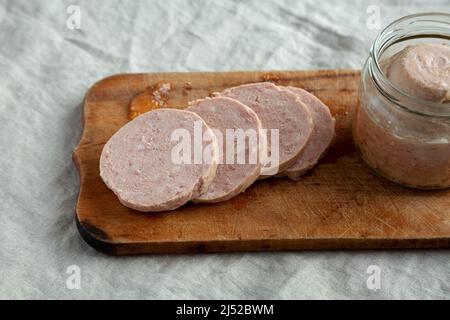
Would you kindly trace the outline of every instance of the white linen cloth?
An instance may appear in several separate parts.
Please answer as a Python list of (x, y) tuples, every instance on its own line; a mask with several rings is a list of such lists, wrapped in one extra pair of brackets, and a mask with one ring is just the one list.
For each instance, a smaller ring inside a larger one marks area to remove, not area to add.
[[(404, 15), (420, 12), (450, 10), (450, 0), (416, 1), (287, 1), (168, 0), (154, 1), (0, 1), (0, 298), (63, 298), (70, 299), (93, 298), (142, 298), (146, 299), (223, 298), (268, 299), (334, 298), (379, 299), (416, 298), (450, 298), (450, 252), (446, 250), (400, 251), (332, 251), (276, 253), (245, 253), (190, 255), (155, 255), (132, 257), (110, 257), (95, 251), (82, 240), (75, 226), (74, 213), (79, 185), (78, 174), (71, 160), (72, 151), (79, 141), (82, 130), (82, 102), (85, 92), (94, 82), (108, 75), (124, 72), (244, 70), (343, 68), (361, 68), (373, 39), (380, 30), (370, 29), (379, 7), (381, 27)], [(72, 265), (79, 266), (81, 274), (80, 290), (67, 288), (68, 268)], [(380, 270), (381, 286), (379, 290), (368, 290), (367, 282), (371, 264)], [(80, 29), (72, 28), (77, 26), (77, 12), (80, 12)]]

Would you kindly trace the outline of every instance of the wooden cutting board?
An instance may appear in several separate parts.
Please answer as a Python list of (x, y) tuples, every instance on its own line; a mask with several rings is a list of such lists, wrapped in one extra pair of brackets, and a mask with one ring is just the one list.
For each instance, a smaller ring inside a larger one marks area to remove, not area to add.
[[(351, 134), (351, 120), (358, 98), (359, 72), (347, 70), (333, 71), (174, 73), (125, 74), (108, 77), (96, 83), (87, 93), (84, 108), (85, 127), (80, 143), (74, 153), (74, 160), (80, 172), (81, 184), (76, 213), (78, 228), (84, 239), (96, 249), (112, 254), (174, 253), (280, 250), (376, 248), (417, 248), (450, 247), (450, 191), (421, 191), (404, 188), (377, 176), (364, 164), (355, 151)], [(169, 107), (184, 108), (189, 100), (206, 97), (213, 92), (241, 84), (260, 81), (273, 81), (279, 84), (302, 87), (318, 96), (329, 106), (337, 121), (337, 138), (333, 147), (317, 167), (299, 182), (275, 178), (257, 182), (244, 193), (229, 201), (210, 205), (189, 204), (173, 212), (153, 214), (140, 213), (123, 207), (99, 177), (99, 159), (104, 143), (129, 120), (129, 102), (139, 93), (162, 82), (171, 84), (171, 89), (165, 101)]]

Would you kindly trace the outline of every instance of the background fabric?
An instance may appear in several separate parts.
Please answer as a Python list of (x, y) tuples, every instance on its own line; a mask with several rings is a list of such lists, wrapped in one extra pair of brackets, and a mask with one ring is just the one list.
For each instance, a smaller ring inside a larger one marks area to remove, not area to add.
[[(354, 251), (141, 256), (137, 257), (111, 257), (97, 252), (81, 240), (75, 225), (74, 213), (80, 180), (71, 159), (72, 151), (79, 141), (82, 130), (82, 103), (85, 92), (95, 81), (112, 74), (126, 72), (290, 69), (345, 68), (361, 68), (372, 40), (380, 30), (372, 30), (367, 22), (377, 5), (383, 27), (398, 17), (417, 12), (450, 10), (450, 0), (416, 1), (280, 1), (177, 0), (145, 1), (0, 1), (0, 298), (67, 298), (134, 298), (159, 299), (210, 298), (280, 299), (347, 298), (363, 299), (424, 298), (450, 298), (450, 252), (446, 250), (400, 251)], [(368, 268), (372, 265), (378, 266), (381, 273), (381, 288), (373, 291), (367, 288)], [(81, 270), (81, 289), (72, 290), (67, 287), (68, 269), (73, 264)], [(68, 5), (77, 5), (80, 11), (80, 29), (73, 29), (73, 8)]]

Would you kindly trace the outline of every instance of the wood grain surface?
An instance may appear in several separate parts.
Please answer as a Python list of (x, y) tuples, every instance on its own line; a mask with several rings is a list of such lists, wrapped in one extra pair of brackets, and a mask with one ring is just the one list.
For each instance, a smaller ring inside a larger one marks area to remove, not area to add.
[[(419, 248), (450, 247), (450, 191), (424, 191), (408, 189), (394, 184), (374, 174), (357, 155), (351, 136), (351, 121), (353, 111), (358, 102), (357, 96), (359, 72), (348, 70), (323, 71), (199, 73), (159, 73), (114, 75), (98, 82), (87, 92), (84, 108), (85, 127), (80, 143), (74, 153), (74, 160), (79, 170), (81, 181), (80, 192), (76, 210), (76, 217), (79, 230), (85, 240), (98, 250), (112, 254), (177, 253), (278, 250), (384, 248)], [(328, 105), (337, 121), (337, 138), (332, 148), (319, 165), (299, 182), (274, 178), (256, 182), (248, 191), (227, 202), (208, 205), (189, 204), (173, 212), (153, 214), (140, 213), (124, 207), (102, 181), (99, 175), (99, 159), (104, 143), (129, 120), (129, 104), (136, 95), (163, 82), (171, 84), (171, 89), (164, 103), (172, 108), (185, 108), (188, 101), (207, 96), (213, 92), (237, 85), (268, 80), (283, 85), (299, 86), (314, 93)]]

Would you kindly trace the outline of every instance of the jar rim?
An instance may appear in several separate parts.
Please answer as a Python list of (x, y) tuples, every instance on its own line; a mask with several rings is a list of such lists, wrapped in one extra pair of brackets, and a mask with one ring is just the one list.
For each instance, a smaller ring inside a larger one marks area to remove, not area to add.
[[(424, 38), (431, 35), (437, 36), (437, 32), (443, 38), (450, 39), (450, 13), (429, 12), (409, 15), (396, 20), (383, 29), (374, 42), (370, 51), (370, 58), (374, 63), (369, 64), (369, 70), (374, 81), (380, 91), (392, 102), (408, 111), (425, 116), (450, 117), (450, 103), (440, 103), (426, 100), (412, 95), (404, 91), (391, 82), (382, 70), (379, 59), (386, 49), (401, 41), (413, 37), (420, 38)], [(423, 22), (426, 26), (414, 26)]]

